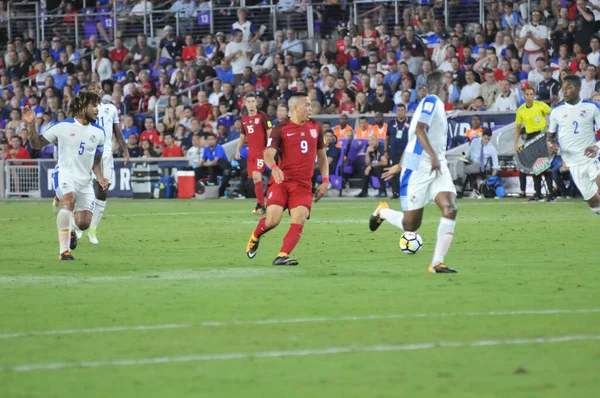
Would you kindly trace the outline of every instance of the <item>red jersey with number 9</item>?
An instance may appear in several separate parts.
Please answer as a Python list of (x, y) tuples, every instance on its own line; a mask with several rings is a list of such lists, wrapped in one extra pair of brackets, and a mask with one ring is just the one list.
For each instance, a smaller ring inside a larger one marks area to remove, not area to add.
[(272, 131), (268, 141), (267, 148), (272, 148), (277, 150), (279, 156), (278, 165), (284, 174), (284, 181), (290, 180), (310, 183), (313, 176), (317, 150), (325, 148), (326, 146), (320, 124), (312, 120), (308, 120), (301, 125), (298, 125), (289, 120), (277, 125)]
[(242, 134), (246, 134), (246, 140), (248, 147), (248, 158), (253, 159), (258, 157), (262, 159), (267, 141), (267, 131), (271, 129), (272, 125), (267, 115), (263, 111), (259, 111), (255, 116), (244, 115), (242, 118)]

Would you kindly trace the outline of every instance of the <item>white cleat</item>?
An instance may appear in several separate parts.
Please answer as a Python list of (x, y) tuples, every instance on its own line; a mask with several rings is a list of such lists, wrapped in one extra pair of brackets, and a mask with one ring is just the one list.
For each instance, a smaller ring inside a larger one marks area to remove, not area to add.
[(75, 233), (78, 240), (82, 238), (83, 234), (83, 231), (76, 229), (75, 228)]
[(88, 232), (87, 236), (91, 244), (97, 245), (99, 242), (95, 234), (91, 232)]

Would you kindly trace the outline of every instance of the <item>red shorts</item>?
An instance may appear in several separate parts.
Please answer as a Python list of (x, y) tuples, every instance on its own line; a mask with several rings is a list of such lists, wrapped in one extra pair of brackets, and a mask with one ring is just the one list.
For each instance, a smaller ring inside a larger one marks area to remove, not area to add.
[(262, 153), (254, 155), (248, 157), (247, 165), (248, 177), (252, 177), (253, 172), (256, 171), (263, 173), (265, 172), (265, 167), (263, 155)]
[(285, 181), (279, 185), (272, 180), (269, 183), (267, 195), (267, 206), (272, 205), (277, 205), (281, 206), (285, 209), (293, 209), (302, 206), (306, 207), (310, 212), (312, 204), (313, 196), (311, 183), (302, 183), (295, 181)]

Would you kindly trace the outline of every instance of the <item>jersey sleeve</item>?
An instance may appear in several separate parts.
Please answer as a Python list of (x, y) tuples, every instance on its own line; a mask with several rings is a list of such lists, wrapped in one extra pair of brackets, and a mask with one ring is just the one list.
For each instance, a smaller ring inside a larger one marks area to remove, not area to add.
[(278, 151), (281, 149), (282, 139), (282, 134), (283, 126), (284, 125), (280, 124), (273, 129), (269, 138), (267, 142), (267, 148), (272, 148)]
[(520, 107), (517, 109), (516, 116), (516, 121), (515, 121), (517, 126), (519, 126), (521, 125), (523, 121), (523, 117), (521, 108)]
[(594, 121), (596, 132), (599, 131), (600, 131), (600, 105), (596, 103), (594, 103), (594, 109), (593, 113), (594, 117)]
[(97, 127), (101, 130), (102, 134), (100, 134), (98, 140), (98, 144), (96, 148), (96, 154), (103, 154), (104, 152), (104, 146), (106, 139), (106, 135), (104, 129)]
[(558, 132), (558, 122), (556, 118), (556, 113), (552, 111), (550, 114), (549, 126), (548, 133), (553, 134)]
[(57, 136), (56, 134), (58, 130), (56, 128), (56, 124), (51, 126), (43, 133), (43, 137), (49, 142), (55, 144), (57, 144)]
[(425, 124), (430, 127), (437, 100), (435, 97), (428, 96), (423, 100), (421, 112), (419, 116), (418, 122)]
[(273, 126), (267, 115), (265, 113), (261, 113), (261, 117), (262, 123), (266, 134), (271, 128), (272, 130)]
[(327, 147), (327, 144), (326, 144), (323, 130), (320, 124), (319, 123), (315, 123), (318, 129), (319, 134), (318, 135), (317, 150), (320, 150)]
[(111, 115), (112, 123), (115, 124), (119, 124), (120, 122), (119, 117), (119, 113), (117, 108), (115, 105), (111, 105), (112, 110)]
[(541, 107), (544, 115), (547, 115), (551, 113), (551, 109), (549, 105), (543, 102), (540, 102)]
[(242, 134), (246, 136), (248, 136), (246, 128), (244, 124), (243, 123), (243, 118), (242, 120), (242, 124), (240, 134)]

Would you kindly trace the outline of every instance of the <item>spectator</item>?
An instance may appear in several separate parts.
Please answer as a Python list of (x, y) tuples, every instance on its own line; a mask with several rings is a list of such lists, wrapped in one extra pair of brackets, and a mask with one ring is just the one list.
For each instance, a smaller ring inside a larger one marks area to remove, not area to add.
[(10, 143), (11, 149), (10, 147), (7, 154), (6, 159), (32, 159), (31, 155), (27, 149), (23, 145), (23, 139), (18, 135), (16, 135), (11, 138)]
[(135, 62), (139, 63), (144, 68), (151, 64), (153, 60), (153, 52), (152, 48), (147, 45), (146, 37), (141, 34), (137, 36), (137, 40), (136, 45), (134, 45), (125, 57), (123, 61), (124, 65), (129, 65)]
[(532, 69), (535, 69), (537, 60), (540, 57), (544, 58), (546, 55), (545, 49), (548, 36), (548, 29), (545, 25), (541, 24), (541, 19), (542, 15), (540, 9), (534, 9), (531, 13), (531, 22), (524, 26), (520, 31), (519, 48), (522, 48), (524, 53), (523, 58), (523, 69), (527, 72)]
[(151, 143), (147, 140), (142, 140), (140, 146), (141, 158), (156, 158), (157, 156), (156, 152), (155, 152)]
[(184, 157), (183, 152), (180, 146), (176, 144), (172, 135), (168, 134), (164, 136), (165, 147), (162, 152), (162, 158), (175, 157)]
[(482, 96), (478, 96), (473, 102), (470, 106), (468, 110), (474, 112), (481, 112), (486, 111), (486, 107), (484, 102), (484, 98)]
[(151, 82), (147, 82), (142, 84), (142, 89), (143, 95), (139, 103), (139, 107), (138, 112), (143, 114), (146, 113), (154, 113), (157, 101), (156, 94), (156, 88)]
[(597, 82), (596, 78), (597, 74), (597, 70), (596, 66), (591, 64), (587, 65), (585, 75), (581, 82), (581, 92), (580, 94), (582, 99), (590, 99), (594, 93), (596, 84)]
[(594, 14), (592, 10), (588, 6), (588, 2), (584, 0), (576, 0), (576, 9), (575, 26), (574, 39), (576, 43), (580, 45), (583, 49), (587, 51), (588, 44), (590, 43), (590, 38), (596, 33)]
[(544, 80), (543, 71), (545, 67), (545, 58), (539, 57), (536, 61), (536, 68), (530, 71), (528, 75), (528, 79), (527, 79), (531, 86), (538, 90), (538, 86), (540, 82)]
[(251, 44), (260, 39), (264, 32), (264, 28), (262, 27), (259, 29), (251, 22), (247, 20), (247, 12), (245, 8), (239, 8), (237, 11), (237, 15), (238, 21), (232, 24), (231, 29), (232, 36), (236, 30), (240, 30), (242, 33), (242, 41), (246, 43)]
[[(154, 69), (158, 69), (160, 63), (164, 63), (172, 65), (174, 64), (177, 58), (181, 58), (182, 52), (185, 45), (184, 41), (180, 37), (176, 37), (174, 29), (168, 25), (163, 28), (165, 35), (161, 40), (158, 48), (156, 54), (156, 61)], [(171, 60), (162, 61), (161, 56), (162, 52), (165, 48)]]
[(122, 42), (121, 39), (115, 39), (114, 42), (114, 48), (110, 51), (109, 56), (109, 58), (112, 62), (117, 61), (121, 63), (123, 62), (129, 53), (129, 50), (125, 47), (124, 47)]
[(125, 115), (123, 119), (123, 126), (122, 131), (124, 138), (128, 139), (129, 135), (135, 134), (135, 135), (139, 137), (139, 132), (138, 128), (134, 124), (134, 120), (133, 116), (129, 115)]
[(590, 39), (590, 46), (591, 52), (587, 55), (587, 59), (591, 65), (593, 65), (596, 67), (600, 67), (600, 38), (595, 36)]
[(270, 70), (273, 66), (273, 58), (269, 52), (269, 43), (263, 42), (260, 47), (260, 52), (254, 55), (250, 63), (252, 67), (255, 71), (258, 66), (260, 66), (268, 70)]
[[(220, 66), (215, 69), (218, 78), (224, 83), (234, 83), (234, 76), (233, 71), (229, 62), (225, 57), (221, 62)], [(243, 72), (243, 67), (242, 70)]]
[(367, 96), (364, 91), (360, 91), (356, 94), (355, 107), (356, 111), (361, 114), (368, 113), (372, 112), (371, 106), (368, 100)]
[(519, 106), (519, 99), (515, 93), (511, 91), (510, 83), (505, 80), (500, 83), (500, 93), (491, 108), (491, 110), (500, 111), (516, 111)]
[(354, 101), (354, 96), (352, 92), (347, 89), (342, 91), (341, 103), (338, 109), (338, 113), (341, 114), (345, 113), (352, 114), (356, 112)]
[(145, 129), (140, 136), (140, 142), (148, 141), (156, 145), (159, 141), (159, 135), (156, 129), (155, 124), (154, 118), (148, 115), (144, 120), (144, 127)]
[(139, 140), (138, 134), (136, 133), (130, 133), (127, 137), (127, 147), (129, 155), (132, 158), (136, 158), (141, 157), (142, 153), (142, 151), (138, 144)]
[[(233, 78), (231, 81), (219, 74), (217, 70), (217, 75), (225, 82), (233, 82), (236, 86), (241, 82), (244, 69), (248, 66), (250, 66), (250, 58), (252, 54), (247, 42), (242, 41), (242, 30), (235, 30), (233, 34), (232, 41), (228, 44), (226, 48), (224, 61), (231, 63)], [(223, 62), (221, 65), (221, 72), (223, 72)]]
[(485, 107), (490, 108), (494, 103), (498, 93), (498, 84), (496, 80), (494, 72), (490, 69), (486, 69), (484, 75), (485, 83), (481, 84), (480, 91), (481, 97), (483, 97)]
[(391, 112), (395, 105), (393, 101), (390, 98), (386, 97), (386, 92), (384, 84), (379, 84), (376, 89), (376, 97), (372, 103), (372, 110), (376, 112), (387, 113)]
[(363, 198), (368, 196), (368, 187), (371, 177), (377, 177), (379, 180), (379, 193), (376, 197), (383, 198), (387, 197), (386, 188), (386, 183), (381, 176), (383, 172), (384, 168), (388, 166), (388, 157), (385, 155), (384, 146), (375, 135), (368, 136), (368, 146), (365, 155), (365, 166), (363, 170), (363, 178), (362, 191), (355, 197)]
[(204, 122), (206, 120), (211, 118), (213, 111), (213, 106), (208, 102), (207, 93), (204, 91), (200, 91), (198, 94), (198, 104), (193, 109), (194, 117), (198, 118), (200, 122)]
[(380, 51), (380, 35), (378, 31), (373, 26), (370, 18), (363, 18), (363, 30), (360, 34), (358, 46), (362, 54), (367, 54), (372, 51)]
[(207, 59), (213, 60), (216, 55), (218, 50), (218, 46), (216, 42), (215, 43), (215, 38), (213, 34), (209, 34), (205, 36), (206, 42), (204, 45), (204, 52)]
[(542, 69), (543, 79), (538, 85), (538, 91), (537, 89), (538, 96), (537, 100), (544, 102), (549, 105), (552, 106), (556, 105), (559, 102), (560, 98), (558, 94), (560, 87), (558, 81), (554, 80), (552, 76), (553, 72), (552, 67), (546, 66)]
[(174, 15), (178, 15), (180, 23), (183, 27), (190, 25), (192, 19), (196, 13), (196, 5), (195, 1), (189, 0), (177, 0), (170, 6), (169, 11)]
[(519, 25), (519, 17), (518, 12), (514, 11), (512, 2), (504, 3), (504, 13), (502, 16), (502, 27), (505, 29), (509, 29), (509, 33), (514, 35)]
[(112, 75), (112, 65), (109, 59), (104, 57), (104, 51), (101, 47), (97, 47), (94, 52), (95, 56), (93, 63), (93, 70), (100, 76), (100, 80), (104, 80), (111, 79)]
[[(492, 131), (487, 128), (482, 131), (482, 135), (473, 139), (470, 144), (466, 158), (467, 162), (459, 160), (456, 165), (457, 169), (456, 174), (459, 180), (458, 184), (462, 186), (461, 181), (469, 177), (468, 176), (473, 174), (483, 176), (487, 168), (487, 164), (491, 162), (492, 173), (490, 174), (495, 177), (499, 172), (499, 164), (497, 151), (492, 143), (491, 145)], [(477, 181), (475, 186), (479, 186), (481, 181)]]
[(463, 109), (468, 109), (473, 100), (479, 96), (480, 96), (480, 84), (475, 81), (475, 72), (471, 70), (465, 73), (466, 85), (462, 87), (458, 102), (458, 106)]
[(356, 130), (356, 138), (359, 139), (367, 139), (370, 135), (372, 128), (373, 127), (369, 124), (368, 119), (366, 116), (361, 116), (359, 119), (359, 126)]
[(231, 166), (228, 160), (225, 152), (222, 146), (217, 144), (217, 137), (213, 134), (209, 134), (207, 137), (207, 147), (204, 148), (203, 159), (200, 163), (201, 173), (202, 177), (208, 175), (208, 181), (209, 185), (216, 185), (218, 175), (224, 175), (219, 190), (219, 197), (223, 197), (230, 178)]
[(286, 40), (282, 44), (285, 54), (290, 54), (296, 58), (300, 58), (303, 54), (303, 50), (302, 43), (295, 37), (295, 33), (293, 29), (288, 29), (286, 32)]
[[(190, 164), (194, 169), (200, 171), (197, 166), (200, 166), (203, 159), (204, 146), (202, 144), (204, 137), (198, 134), (194, 134), (192, 137), (192, 145), (190, 149), (189, 148), (186, 155), (190, 163)], [(198, 174), (197, 179), (198, 180), (200, 179)]]

